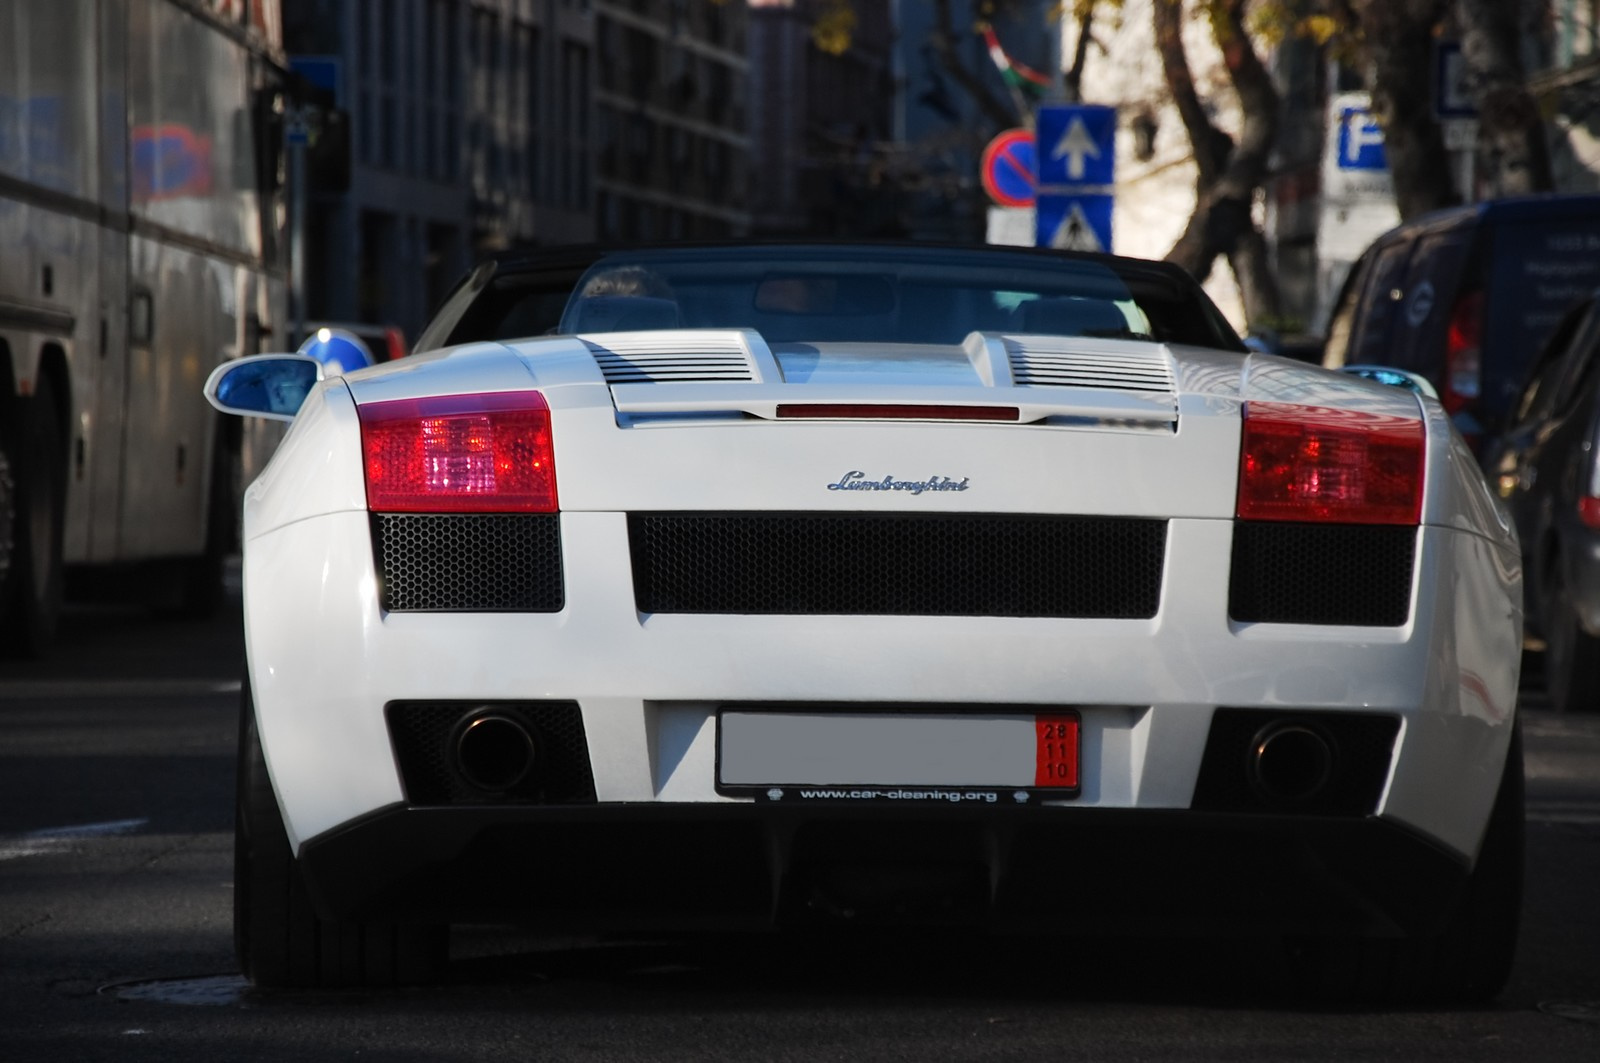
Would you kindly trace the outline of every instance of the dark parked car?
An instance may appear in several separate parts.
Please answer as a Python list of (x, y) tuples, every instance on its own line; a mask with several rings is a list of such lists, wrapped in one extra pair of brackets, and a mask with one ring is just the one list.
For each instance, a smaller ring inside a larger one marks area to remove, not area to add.
[(1600, 297), (1599, 293), (1583, 301), (1563, 318), (1542, 350), (1511, 412), (1508, 431), (1488, 448), (1485, 455), (1496, 488), (1509, 503), (1517, 521), (1525, 563), (1524, 595), (1529, 625), (1546, 640), (1545, 684), (1556, 709), (1600, 709)]
[(1351, 270), (1331, 316), (1322, 364), (1330, 368), (1359, 363), (1390, 365), (1418, 373), (1432, 382), (1458, 427), (1475, 447), (1501, 431), (1533, 358), (1568, 308), (1600, 286), (1600, 196), (1546, 196), (1487, 201), (1413, 219), (1377, 239)]

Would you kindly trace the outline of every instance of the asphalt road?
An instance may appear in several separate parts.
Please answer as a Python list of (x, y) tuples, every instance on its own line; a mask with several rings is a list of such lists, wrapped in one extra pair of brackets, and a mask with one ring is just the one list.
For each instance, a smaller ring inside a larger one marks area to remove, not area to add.
[(73, 608), (59, 654), (47, 662), (0, 662), (0, 1063), (101, 1060), (217, 1061), (222, 1060), (971, 1060), (1600, 1059), (1600, 716), (1556, 717), (1531, 693), (1524, 704), (1529, 788), (1529, 873), (1522, 940), (1512, 982), (1494, 1007), (1462, 1010), (1370, 1010), (1309, 1007), (1277, 993), (1272, 969), (1252, 946), (1189, 946), (1109, 940), (1060, 946), (1048, 960), (936, 940), (852, 949), (748, 941), (628, 942), (553, 941), (487, 930), (457, 931), (449, 982), (436, 988), (387, 992), (268, 993), (248, 989), (238, 976), (231, 945), (231, 820), (237, 689), (242, 657), (236, 606), (216, 624), (165, 622), (137, 609)]

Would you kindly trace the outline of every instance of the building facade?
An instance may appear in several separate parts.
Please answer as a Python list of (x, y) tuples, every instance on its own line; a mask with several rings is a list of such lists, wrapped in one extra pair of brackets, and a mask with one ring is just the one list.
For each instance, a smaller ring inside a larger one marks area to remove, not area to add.
[(814, 36), (816, 21), (835, 0), (750, 0), (750, 91), (752, 156), (762, 178), (752, 184), (753, 230), (765, 234), (831, 234), (898, 235), (904, 232), (904, 200), (893, 158), (895, 25), (891, 0), (854, 0), (848, 46), (836, 53), (818, 46)]
[(601, 241), (634, 240), (710, 239), (742, 235), (750, 230), (747, 11), (743, 0), (595, 0), (595, 173), (594, 222), (596, 235)]

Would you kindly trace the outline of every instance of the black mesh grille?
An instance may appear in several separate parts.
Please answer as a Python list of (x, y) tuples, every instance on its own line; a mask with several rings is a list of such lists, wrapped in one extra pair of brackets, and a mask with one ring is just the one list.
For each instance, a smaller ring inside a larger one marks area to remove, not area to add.
[[(498, 703), (448, 702), (391, 702), (385, 711), (407, 801), (419, 805), (502, 803), (531, 804), (594, 803), (595, 792), (581, 710), (575, 702), (535, 702)], [(534, 736), (535, 766), (530, 775), (504, 794), (488, 794), (470, 785), (452, 765), (453, 738), (464, 721), (486, 709), (521, 721)]]
[(948, 515), (747, 515), (632, 514), (629, 529), (637, 606), (642, 612), (807, 615), (943, 615), (1033, 617), (1149, 618), (1156, 614), (1160, 601), (1166, 522), (1126, 518)]
[(1416, 527), (1258, 522), (1237, 522), (1234, 529), (1229, 614), (1235, 621), (1342, 625), (1399, 626), (1409, 617), (1416, 534)]
[(557, 514), (376, 514), (373, 518), (373, 536), (382, 608), (391, 611), (495, 611), (558, 612), (564, 604), (559, 518)]
[[(1373, 813), (1388, 777), (1394, 741), (1399, 729), (1399, 719), (1390, 715), (1220, 708), (1214, 712), (1192, 805), (1197, 810), (1224, 812), (1253, 812), (1359, 816)], [(1333, 752), (1331, 774), (1326, 787), (1308, 799), (1288, 804), (1272, 802), (1251, 779), (1251, 756), (1258, 737), (1280, 724), (1305, 726), (1325, 738)]]

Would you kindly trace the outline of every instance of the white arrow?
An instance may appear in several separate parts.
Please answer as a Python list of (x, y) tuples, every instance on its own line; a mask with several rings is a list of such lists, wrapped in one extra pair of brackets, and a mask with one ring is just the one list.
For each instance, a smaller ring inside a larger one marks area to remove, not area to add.
[(1085, 170), (1086, 158), (1098, 159), (1101, 154), (1099, 146), (1087, 129), (1082, 117), (1074, 116), (1068, 128), (1052, 150), (1051, 159), (1067, 158), (1067, 175), (1070, 180), (1082, 180)]

